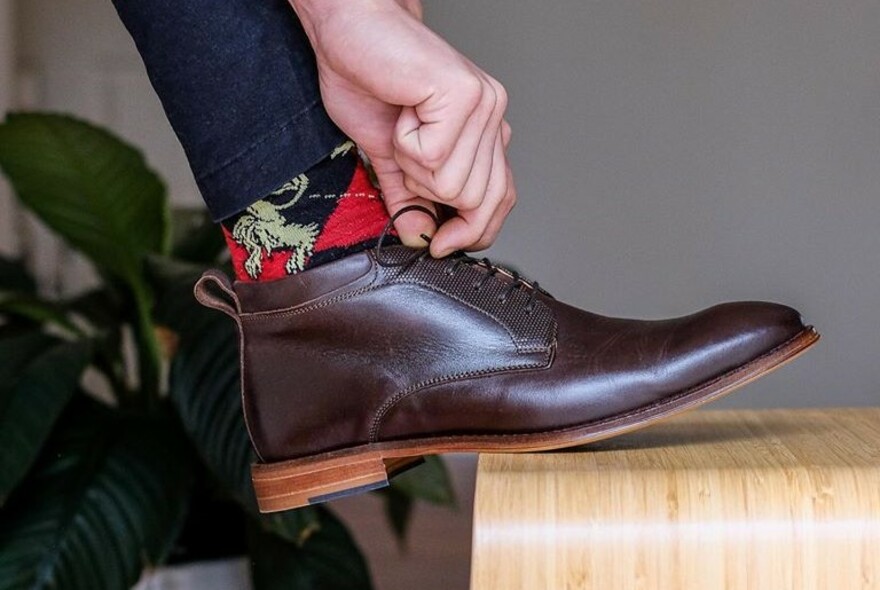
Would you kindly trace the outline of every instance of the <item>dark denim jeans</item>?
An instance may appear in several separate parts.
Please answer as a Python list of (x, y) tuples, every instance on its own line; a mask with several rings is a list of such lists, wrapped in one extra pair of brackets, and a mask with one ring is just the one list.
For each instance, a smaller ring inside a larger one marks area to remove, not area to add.
[(345, 137), (330, 120), (321, 103), (314, 54), (292, 8), (283, 0), (113, 0), (115, 7), (134, 40), (172, 126), (182, 144), (205, 201), (214, 219), (218, 221), (242, 210), (327, 156)]

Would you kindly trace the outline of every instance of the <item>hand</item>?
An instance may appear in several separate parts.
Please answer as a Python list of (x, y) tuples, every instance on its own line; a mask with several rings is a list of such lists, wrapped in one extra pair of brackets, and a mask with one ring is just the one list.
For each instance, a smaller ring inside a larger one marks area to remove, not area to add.
[(423, 8), (421, 0), (396, 0), (397, 4), (406, 10), (414, 17), (420, 21), (424, 20), (423, 19)]
[(291, 0), (315, 50), (325, 108), (337, 125), (363, 149), (375, 169), (390, 213), (412, 204), (442, 203), (453, 207), (457, 213), (437, 230), (425, 215), (403, 215), (395, 224), (403, 242), (412, 246), (425, 245), (419, 234), (433, 235), (431, 254), (440, 257), (459, 249), (476, 250), (492, 245), (517, 198), (506, 154), (511, 130), (503, 118), (508, 99), (502, 86), (420, 22), (421, 6), (416, 0)]

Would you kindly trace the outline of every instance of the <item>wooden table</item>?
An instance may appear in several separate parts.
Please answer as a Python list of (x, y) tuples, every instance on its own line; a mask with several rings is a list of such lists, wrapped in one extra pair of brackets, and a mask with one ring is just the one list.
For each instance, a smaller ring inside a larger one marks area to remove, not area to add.
[(880, 410), (870, 409), (694, 412), (629, 435), (568, 451), (521, 455), (483, 455), (479, 461), (475, 503), (472, 590), (699, 589), (838, 590), (880, 588)]

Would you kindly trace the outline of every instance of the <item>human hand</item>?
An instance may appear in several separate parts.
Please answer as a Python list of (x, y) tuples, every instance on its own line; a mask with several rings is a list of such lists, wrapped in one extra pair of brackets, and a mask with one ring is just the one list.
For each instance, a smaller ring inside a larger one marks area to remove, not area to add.
[(457, 213), (436, 230), (427, 216), (404, 215), (394, 224), (404, 243), (413, 246), (424, 245), (420, 234), (432, 235), (431, 254), (440, 257), (459, 249), (476, 250), (491, 246), (516, 200), (516, 192), (506, 153), (511, 130), (503, 118), (508, 99), (502, 86), (420, 22), (421, 6), (417, 0), (291, 0), (315, 50), (324, 105), (335, 123), (364, 150), (376, 171), (390, 214), (414, 203), (431, 207), (430, 202), (450, 205)]
[(424, 20), (423, 19), (423, 8), (421, 0), (396, 0), (397, 4), (406, 10), (414, 17), (420, 21)]

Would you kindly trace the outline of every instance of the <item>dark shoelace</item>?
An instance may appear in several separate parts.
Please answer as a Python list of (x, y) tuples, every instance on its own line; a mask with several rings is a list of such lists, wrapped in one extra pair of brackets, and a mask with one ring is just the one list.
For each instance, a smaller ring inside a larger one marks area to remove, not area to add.
[[(529, 291), (529, 297), (525, 305), (527, 313), (531, 313), (534, 308), (537, 292), (550, 295), (541, 289), (537, 281), (528, 281), (517, 272), (494, 264), (487, 258), (476, 259), (461, 251), (457, 251), (443, 258), (448, 262), (444, 272), (451, 277), (461, 265), (476, 265), (486, 269), (486, 274), (473, 284), (474, 291), (480, 291), (497, 273), (501, 272), (510, 276), (511, 281), (504, 291), (498, 295), (498, 301), (503, 305), (514, 291), (526, 287)], [(378, 264), (384, 267), (405, 267), (430, 255), (428, 248), (414, 250), (411, 255), (400, 261), (387, 260), (382, 258), (382, 249), (384, 240), (392, 228), (395, 221), (404, 214), (413, 211), (418, 211), (431, 217), (437, 226), (440, 227), (440, 220), (434, 212), (427, 208), (420, 205), (411, 205), (398, 210), (388, 221), (380, 236), (375, 248), (375, 257)], [(429, 245), (432, 239), (425, 234), (421, 234), (422, 239)]]

